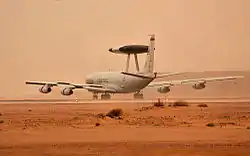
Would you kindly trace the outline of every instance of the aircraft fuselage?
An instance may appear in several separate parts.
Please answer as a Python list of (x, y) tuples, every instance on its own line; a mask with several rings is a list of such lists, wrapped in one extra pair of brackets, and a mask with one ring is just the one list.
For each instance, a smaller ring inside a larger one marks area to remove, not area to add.
[(131, 93), (139, 91), (146, 87), (154, 78), (144, 77), (135, 76), (121, 73), (122, 72), (98, 72), (88, 75), (86, 78), (86, 83), (89, 84), (99, 84), (104, 86), (108, 88), (116, 90), (116, 93)]

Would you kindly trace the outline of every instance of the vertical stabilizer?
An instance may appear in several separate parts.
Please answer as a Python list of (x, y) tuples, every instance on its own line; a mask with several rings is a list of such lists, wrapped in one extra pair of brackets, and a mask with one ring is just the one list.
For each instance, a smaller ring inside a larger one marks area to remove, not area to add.
[(143, 73), (146, 74), (153, 74), (154, 70), (154, 59), (155, 43), (155, 35), (153, 34), (154, 35), (149, 35), (150, 37), (149, 43), (148, 54), (147, 52), (144, 68)]

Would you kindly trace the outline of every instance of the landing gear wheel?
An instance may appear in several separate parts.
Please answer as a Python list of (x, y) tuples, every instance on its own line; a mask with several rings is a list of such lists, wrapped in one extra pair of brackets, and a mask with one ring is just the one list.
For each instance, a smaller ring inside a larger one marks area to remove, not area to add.
[(111, 99), (111, 95), (107, 93), (103, 94), (101, 94), (101, 100), (110, 100)]
[(143, 94), (139, 92), (138, 92), (134, 94), (134, 99), (144, 99)]
[(97, 100), (98, 99), (98, 95), (97, 94), (93, 94), (93, 100)]

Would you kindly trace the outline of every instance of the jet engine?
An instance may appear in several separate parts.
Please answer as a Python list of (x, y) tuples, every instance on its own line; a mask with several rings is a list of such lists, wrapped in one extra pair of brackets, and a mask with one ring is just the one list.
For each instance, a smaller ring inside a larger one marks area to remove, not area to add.
[(166, 93), (170, 91), (170, 87), (168, 86), (164, 86), (159, 88), (156, 90), (160, 93)]
[(49, 85), (45, 85), (43, 86), (38, 90), (42, 93), (48, 93), (52, 91), (51, 87)]
[(61, 92), (62, 95), (67, 96), (74, 94), (73, 93), (73, 89), (71, 88), (64, 88)]
[(195, 89), (204, 89), (206, 87), (205, 84), (206, 83), (196, 83), (198, 84), (194, 84), (193, 87)]

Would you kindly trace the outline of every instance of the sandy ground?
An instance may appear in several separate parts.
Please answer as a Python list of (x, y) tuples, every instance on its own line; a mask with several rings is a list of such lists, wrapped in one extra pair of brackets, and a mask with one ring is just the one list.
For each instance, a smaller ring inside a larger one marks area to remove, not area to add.
[[(250, 129), (246, 129), (250, 124), (250, 103), (242, 102), (232, 103), (208, 103), (208, 107), (198, 107), (196, 103), (191, 103), (186, 107), (170, 107), (166, 104), (164, 108), (160, 107), (152, 107), (152, 104), (135, 103), (121, 104), (117, 103), (79, 104), (72, 103), (62, 104), (27, 104), (23, 103), (13, 104), (0, 103), (0, 139), (0, 156), (6, 156), (49, 155), (72, 155), (76, 156), (89, 155), (103, 155), (107, 156), (114, 155), (123, 155), (150, 156), (155, 155), (159, 156), (164, 155), (171, 155), (175, 156), (182, 155), (240, 155), (245, 156), (250, 155)], [(114, 108), (121, 108), (123, 112), (122, 116), (118, 118), (112, 118), (102, 115)], [(214, 127), (205, 126), (209, 123), (215, 123)], [(96, 123), (101, 124), (96, 127)]]

